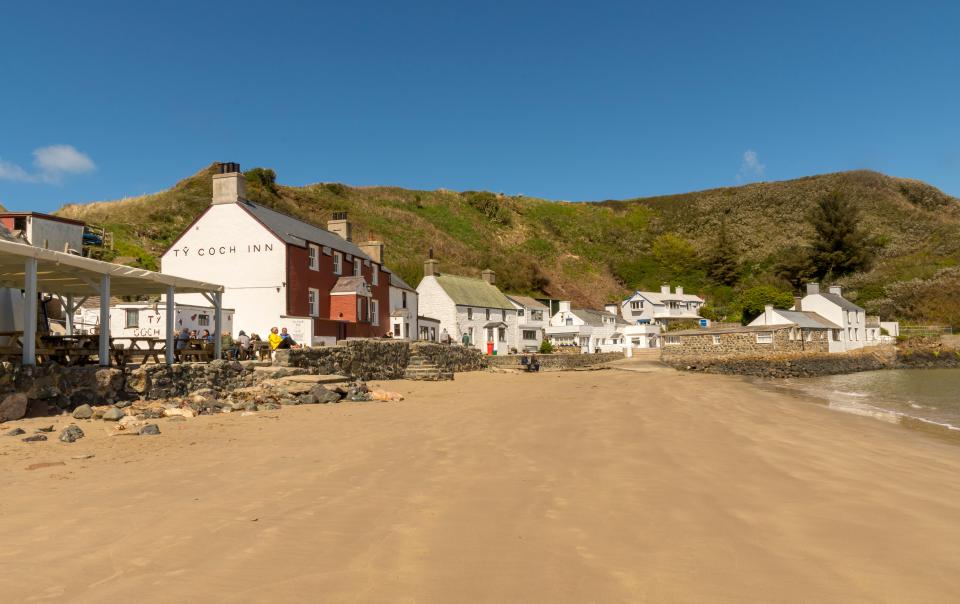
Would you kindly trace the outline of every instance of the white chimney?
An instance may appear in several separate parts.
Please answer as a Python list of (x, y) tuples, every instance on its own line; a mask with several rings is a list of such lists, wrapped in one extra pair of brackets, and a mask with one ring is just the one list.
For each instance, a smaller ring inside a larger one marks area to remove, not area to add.
[(605, 305), (605, 311), (615, 316), (619, 315), (618, 314), (619, 308), (619, 304), (615, 303), (609, 303)]
[(684, 292), (684, 290), (682, 286), (676, 286), (675, 291), (675, 292), (678, 296), (682, 296)]
[(339, 236), (346, 241), (352, 241), (352, 226), (347, 219), (347, 212), (334, 212), (331, 220), (328, 221), (327, 226), (327, 230)]
[(571, 301), (559, 301), (558, 308), (559, 312), (571, 312)]
[(819, 294), (819, 283), (808, 283), (806, 286), (807, 295), (815, 295)]
[(772, 325), (774, 320), (773, 306), (770, 304), (766, 304), (764, 308), (764, 325)]
[(217, 164), (218, 172), (213, 175), (213, 186), (212, 205), (236, 203), (244, 199), (246, 195), (245, 182), (245, 178), (240, 171), (239, 163), (229, 162)]
[(841, 286), (837, 286), (835, 285), (829, 287), (829, 293), (834, 294), (840, 296), (842, 295), (842, 290)]
[(665, 283), (661, 285), (661, 294), (670, 294), (670, 287), (668, 283)]

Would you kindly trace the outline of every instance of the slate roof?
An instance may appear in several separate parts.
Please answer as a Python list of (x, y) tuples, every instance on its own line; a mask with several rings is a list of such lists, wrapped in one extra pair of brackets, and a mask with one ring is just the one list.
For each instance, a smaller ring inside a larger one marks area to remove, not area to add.
[(773, 311), (790, 322), (801, 328), (824, 329), (840, 329), (841, 327), (833, 323), (815, 312), (807, 311), (795, 311), (777, 309)]
[(417, 291), (408, 284), (401, 278), (394, 273), (390, 273), (390, 285), (397, 288), (407, 290), (413, 292)]
[(720, 328), (698, 329), (694, 329), (664, 332), (662, 336), (681, 336), (704, 335), (716, 335), (736, 333), (766, 332), (782, 330), (797, 326), (792, 323), (784, 323), (784, 324), (753, 326), (737, 326)]
[(282, 213), (250, 201), (244, 200), (236, 204), (247, 211), (281, 239), (287, 243), (303, 247), (308, 242), (332, 248), (361, 258), (365, 260), (372, 260), (359, 247), (335, 234), (297, 218)]
[(821, 293), (819, 295), (839, 306), (846, 311), (863, 312), (864, 309), (844, 298), (840, 295), (831, 293)]
[[(637, 290), (634, 294), (635, 295), (639, 294), (656, 304), (662, 304), (666, 301), (700, 302), (704, 302), (704, 300), (698, 296), (690, 294), (680, 294), (670, 293), (666, 294), (661, 292), (650, 292)], [(628, 300), (634, 296), (632, 295)]]
[(497, 288), (480, 279), (451, 275), (441, 274), (436, 277), (438, 284), (457, 305), (514, 310), (515, 308), (508, 298)]
[[(605, 325), (602, 318), (614, 316), (612, 314), (605, 311), (599, 311), (588, 309), (572, 309), (570, 312), (582, 320), (588, 325), (598, 327)], [(616, 315), (615, 320), (615, 325), (629, 325), (631, 324)]]
[(526, 308), (537, 310), (549, 311), (548, 307), (540, 302), (530, 297), (511, 294), (507, 294), (507, 298)]
[(339, 278), (336, 283), (330, 291), (331, 294), (340, 293), (353, 293), (365, 295), (370, 295), (370, 290), (363, 277), (353, 276), (345, 276)]

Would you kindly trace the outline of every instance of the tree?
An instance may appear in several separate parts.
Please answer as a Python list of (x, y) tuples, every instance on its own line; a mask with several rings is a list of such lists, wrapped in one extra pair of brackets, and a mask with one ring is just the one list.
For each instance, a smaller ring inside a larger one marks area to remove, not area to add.
[(539, 353), (544, 354), (549, 354), (553, 352), (553, 344), (547, 339), (543, 339), (539, 348)]
[(741, 321), (744, 326), (763, 313), (767, 304), (771, 304), (776, 308), (787, 309), (793, 306), (795, 301), (792, 294), (768, 285), (763, 285), (748, 289), (741, 293), (737, 301), (737, 305), (741, 312)]
[(673, 233), (665, 233), (660, 235), (653, 241), (651, 251), (658, 264), (668, 272), (672, 278), (683, 274), (696, 263), (696, 254), (693, 245), (685, 239)]
[(727, 235), (725, 218), (720, 225), (715, 247), (707, 263), (707, 276), (718, 284), (731, 286), (736, 284), (740, 277), (740, 269), (737, 255)]
[(813, 241), (810, 259), (814, 267), (816, 277), (820, 280), (834, 278), (868, 269), (876, 249), (876, 243), (859, 227), (859, 212), (857, 208), (842, 191), (835, 191), (817, 201), (810, 219), (816, 235)]
[(776, 263), (773, 269), (776, 276), (785, 280), (798, 290), (802, 289), (803, 285), (816, 279), (818, 275), (813, 261), (811, 248), (801, 246), (793, 246), (782, 251), (782, 259)]

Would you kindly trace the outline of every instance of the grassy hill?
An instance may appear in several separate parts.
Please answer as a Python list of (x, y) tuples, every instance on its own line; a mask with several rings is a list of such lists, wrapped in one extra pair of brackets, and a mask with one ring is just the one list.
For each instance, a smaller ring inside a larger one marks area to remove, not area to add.
[[(277, 184), (272, 170), (257, 168), (246, 172), (249, 198), (323, 226), (333, 211), (348, 211), (357, 239), (376, 238), (386, 241), (386, 263), (414, 286), (419, 281), (426, 252), (432, 247), (444, 271), (474, 275), (487, 266), (496, 270), (503, 289), (518, 293), (541, 293), (596, 307), (635, 288), (658, 288), (663, 281), (685, 284), (687, 291), (700, 292), (719, 305), (727, 304), (744, 288), (765, 283), (790, 288), (771, 269), (790, 249), (812, 235), (808, 213), (818, 198), (841, 189), (861, 211), (864, 227), (883, 244), (871, 270), (842, 280), (852, 297), (872, 310), (920, 321), (958, 322), (952, 310), (960, 304), (950, 292), (960, 287), (960, 247), (960, 201), (922, 182), (863, 171), (832, 174), (660, 197), (591, 203), (568, 203), (486, 192), (420, 191), (389, 187), (352, 187), (334, 182), (292, 187)], [(161, 193), (115, 201), (67, 205), (56, 213), (107, 227), (115, 235), (115, 254), (131, 264), (156, 269), (161, 252), (210, 203), (212, 165)], [(705, 259), (710, 253), (722, 221), (741, 260), (739, 283), (732, 287), (712, 283), (706, 276)], [(918, 287), (934, 298), (926, 310), (907, 298)]]

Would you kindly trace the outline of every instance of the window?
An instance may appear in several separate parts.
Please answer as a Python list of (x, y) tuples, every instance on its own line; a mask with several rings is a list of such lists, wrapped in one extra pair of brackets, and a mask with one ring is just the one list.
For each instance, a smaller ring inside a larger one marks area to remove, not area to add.
[(210, 325), (210, 316), (205, 314), (199, 314), (197, 317), (197, 322), (198, 326), (204, 327)]
[(756, 342), (760, 344), (773, 344), (773, 332), (758, 332), (756, 335)]
[(319, 247), (313, 244), (309, 244), (308, 248), (309, 270), (319, 271)]
[(402, 308), (406, 309), (407, 307), (407, 292), (401, 292), (402, 296)]
[(372, 268), (372, 277), (371, 282), (374, 286), (378, 285), (379, 281), (379, 265), (373, 263)]
[(506, 340), (506, 329), (501, 327), (502, 328), (498, 328), (498, 341), (501, 342), (505, 342)]
[(634, 310), (640, 309), (642, 306), (642, 302), (640, 301), (631, 301), (630, 306), (631, 309)]
[(721, 343), (721, 336), (717, 335), (713, 335), (715, 336), (712, 336), (712, 341), (714, 345), (720, 345)]
[(838, 341), (836, 342), (842, 341), (842, 330), (838, 329), (832, 329), (831, 331), (833, 339), (833, 341)]
[(534, 321), (542, 321), (544, 317), (543, 312), (544, 311), (539, 310), (535, 310), (531, 312), (531, 319)]
[(521, 308), (517, 310), (518, 317), (523, 317), (525, 312), (523, 308)]
[(379, 325), (379, 301), (374, 299), (370, 300), (370, 305), (371, 321), (372, 325), (377, 326)]
[(335, 251), (333, 253), (333, 273), (336, 275), (341, 275), (342, 273), (343, 256), (341, 252)]
[(491, 314), (491, 312), (489, 308), (487, 309), (485, 309), (485, 316), (486, 320), (490, 320)]
[(360, 259), (355, 258), (353, 262), (353, 276), (362, 276), (362, 265)]
[(125, 309), (125, 328), (137, 328), (139, 325), (139, 309)]
[(468, 320), (472, 320), (473, 318), (473, 309), (471, 308), (467, 308), (467, 318)]
[(319, 317), (319, 290), (314, 288), (308, 288), (308, 300), (309, 316), (314, 317)]
[(565, 325), (570, 326), (574, 325), (573, 324), (573, 318), (571, 317), (566, 317), (565, 321)]
[(393, 326), (393, 335), (396, 337), (401, 337), (401, 324), (397, 323), (396, 322)]
[(537, 340), (537, 334), (536, 330), (522, 330), (522, 338), (525, 340)]
[(681, 345), (681, 337), (674, 335), (672, 336), (668, 335), (664, 337), (665, 344), (670, 345)]
[(357, 305), (356, 320), (359, 322), (363, 320), (363, 298), (357, 298)]

